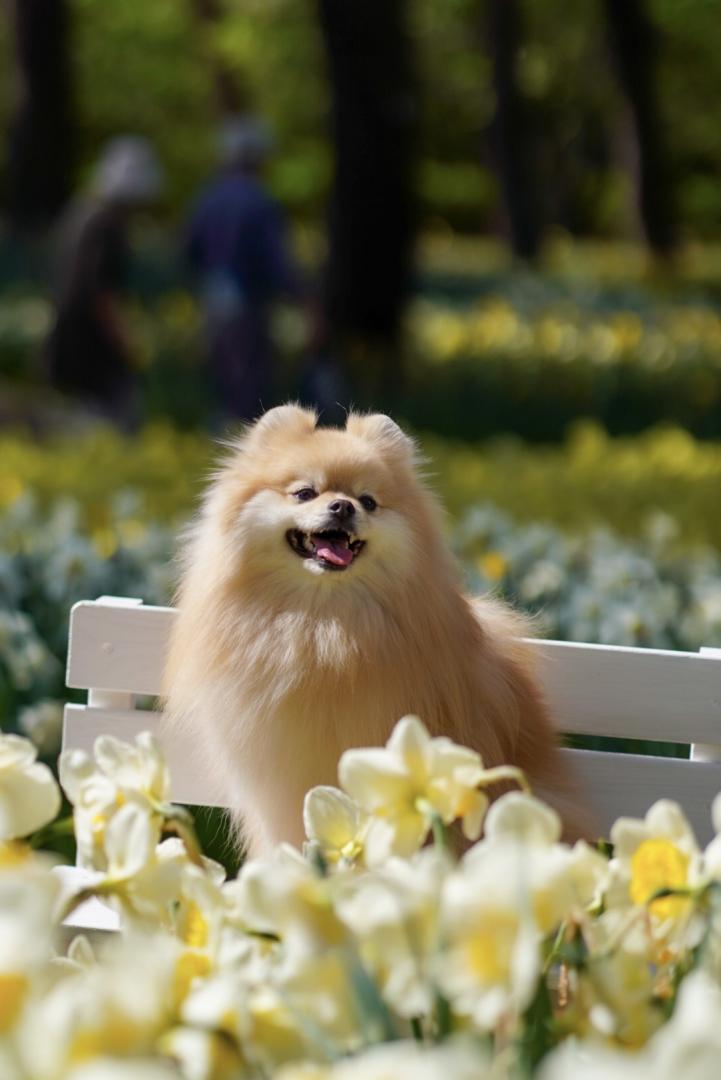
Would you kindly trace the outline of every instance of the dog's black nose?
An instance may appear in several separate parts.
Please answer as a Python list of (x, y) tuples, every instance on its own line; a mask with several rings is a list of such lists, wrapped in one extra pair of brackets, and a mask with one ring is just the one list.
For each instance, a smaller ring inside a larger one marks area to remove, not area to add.
[(338, 499), (329, 504), (328, 511), (342, 521), (346, 521), (352, 518), (355, 513), (355, 506), (348, 500)]

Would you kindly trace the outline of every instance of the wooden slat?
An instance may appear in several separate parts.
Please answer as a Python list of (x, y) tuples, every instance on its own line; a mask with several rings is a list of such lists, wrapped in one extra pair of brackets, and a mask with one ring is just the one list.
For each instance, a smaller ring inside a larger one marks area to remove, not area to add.
[(95, 740), (100, 734), (109, 734), (131, 742), (140, 731), (151, 730), (158, 736), (170, 768), (172, 801), (193, 805), (221, 806), (211, 780), (204, 772), (193, 745), (175, 734), (171, 742), (163, 740), (158, 733), (160, 714), (139, 710), (128, 711), (99, 709), (75, 705), (66, 705), (64, 713), (63, 738), (63, 749), (76, 748), (92, 753)]
[(152, 695), (158, 694), (170, 630), (175, 613), (173, 609), (145, 605), (137, 607), (83, 601), (73, 606), (71, 614), (66, 683), (73, 688), (109, 690)]
[(541, 675), (557, 726), (564, 732), (672, 742), (721, 744), (721, 661), (694, 653), (541, 641), (534, 644), (542, 656)]
[(603, 835), (608, 836), (611, 825), (620, 816), (643, 817), (652, 803), (661, 798), (673, 799), (681, 805), (695, 831), (699, 843), (705, 845), (713, 835), (710, 817), (712, 800), (721, 789), (721, 764), (695, 762), (679, 759), (573, 750), (565, 750), (595, 812)]
[[(597, 815), (600, 826), (605, 833), (620, 815), (642, 816), (655, 800), (664, 797), (677, 800), (683, 807), (701, 839), (705, 842), (711, 837), (710, 804), (721, 787), (721, 763), (706, 763), (668, 758), (571, 750), (565, 750)], [(68, 704), (65, 710), (63, 748), (80, 748), (92, 752), (95, 738), (102, 733), (129, 740), (142, 730), (158, 730), (159, 714), (140, 711), (109, 711)], [(176, 737), (170, 745), (164, 745), (170, 769), (173, 801), (194, 805), (220, 806), (212, 781), (202, 770), (192, 749)]]
[[(565, 732), (654, 740), (721, 745), (721, 660), (692, 653), (540, 641), (532, 643), (542, 656), (541, 675), (557, 726)], [(72, 611), (67, 683), (73, 687), (156, 695), (159, 691), (162, 668), (174, 612), (172, 608), (115, 606), (82, 601)]]

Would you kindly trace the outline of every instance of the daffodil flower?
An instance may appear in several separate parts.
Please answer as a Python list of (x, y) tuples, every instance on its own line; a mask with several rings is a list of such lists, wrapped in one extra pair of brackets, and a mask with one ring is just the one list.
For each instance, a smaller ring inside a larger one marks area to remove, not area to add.
[(316, 786), (308, 792), (304, 801), (303, 818), (306, 835), (311, 844), (317, 846), (325, 861), (332, 864), (352, 864), (362, 856), (368, 819), (355, 802), (340, 790), (327, 786)]
[(103, 871), (107, 869), (105, 834), (114, 816), (123, 807), (131, 803), (144, 808), (168, 831), (176, 831), (183, 841), (189, 857), (198, 864), (202, 865), (190, 817), (184, 808), (170, 803), (170, 780), (169, 771), (160, 747), (153, 734), (147, 731), (137, 735), (131, 744), (110, 736), (101, 736), (96, 740), (92, 757), (84, 751), (76, 749), (65, 751), (59, 758), (59, 772), (61, 783), (74, 809), (75, 832), (78, 848), (79, 864), (87, 868)]
[[(701, 856), (692, 830), (679, 805), (669, 800), (659, 800), (649, 810), (643, 820), (623, 817), (617, 820), (611, 829), (611, 839), (614, 845), (614, 868), (622, 882), (626, 884), (628, 900), (633, 905), (648, 906), (649, 912), (658, 923), (683, 919), (689, 914), (691, 905), (689, 898), (683, 895), (701, 881)], [(669, 889), (672, 895), (655, 896)]]
[(60, 792), (50, 769), (37, 761), (37, 749), (29, 739), (9, 734), (0, 734), (0, 842), (28, 836), (54, 819), (61, 806)]
[(408, 716), (399, 721), (384, 748), (352, 749), (345, 752), (339, 762), (339, 779), (344, 791), (372, 818), (365, 837), (366, 859), (375, 865), (391, 854), (408, 856), (421, 847), (436, 820), (448, 825), (460, 818), (465, 837), (472, 840), (478, 838), (489, 799), (478, 786), (510, 777), (520, 779), (519, 771), (511, 768), (484, 770), (482, 759), (475, 751), (459, 746), (446, 737), (432, 738), (418, 717)]

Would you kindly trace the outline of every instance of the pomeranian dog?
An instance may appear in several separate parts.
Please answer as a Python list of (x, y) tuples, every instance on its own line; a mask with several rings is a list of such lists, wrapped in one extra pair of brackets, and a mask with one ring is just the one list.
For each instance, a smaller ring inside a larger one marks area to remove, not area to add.
[(301, 844), (303, 795), (315, 784), (336, 784), (338, 759), (346, 748), (384, 744), (397, 720), (407, 714), (419, 715), (433, 735), (444, 735), (479, 752), (486, 766), (513, 763), (524, 770), (536, 792), (559, 810), (567, 839), (587, 832), (585, 811), (561, 753), (534, 675), (531, 652), (520, 638), (528, 629), (521, 618), (496, 600), (469, 601), (462, 593), (454, 561), (444, 539), (439, 506), (421, 478), (416, 447), (389, 416), (349, 414), (345, 429), (318, 428), (315, 413), (292, 404), (268, 410), (234, 445), (206, 493), (200, 516), (188, 536), (165, 677), (165, 729), (185, 731), (217, 781), (219, 798), (229, 807), (247, 852), (255, 856), (282, 841)]

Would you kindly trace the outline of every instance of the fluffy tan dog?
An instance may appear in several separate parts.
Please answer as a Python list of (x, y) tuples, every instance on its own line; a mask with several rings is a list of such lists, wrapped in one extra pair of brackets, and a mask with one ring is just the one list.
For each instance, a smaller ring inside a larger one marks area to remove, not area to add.
[(230, 808), (247, 848), (254, 856), (281, 841), (302, 842), (302, 798), (311, 785), (336, 783), (338, 757), (348, 747), (384, 744), (399, 717), (416, 713), (431, 731), (477, 749), (487, 766), (513, 762), (526, 771), (535, 790), (560, 810), (569, 836), (584, 831), (580, 802), (567, 772), (533, 674), (530, 651), (518, 638), (528, 628), (511, 610), (492, 600), (469, 602), (461, 592), (457, 572), (443, 537), (439, 507), (419, 475), (415, 445), (387, 415), (349, 415), (345, 430), (317, 428), (315, 413), (290, 404), (270, 410), (235, 445), (209, 487), (199, 519), (188, 538), (166, 675), (166, 726), (189, 731), (217, 781), (219, 795)]

